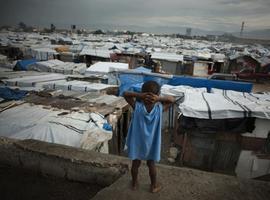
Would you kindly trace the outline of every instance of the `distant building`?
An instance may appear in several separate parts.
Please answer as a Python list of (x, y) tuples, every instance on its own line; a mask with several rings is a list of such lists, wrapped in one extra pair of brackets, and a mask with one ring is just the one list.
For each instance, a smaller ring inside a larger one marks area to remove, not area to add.
[(76, 30), (76, 25), (71, 25), (71, 31), (73, 34)]
[(186, 31), (186, 36), (191, 36), (192, 30), (192, 28), (187, 28)]

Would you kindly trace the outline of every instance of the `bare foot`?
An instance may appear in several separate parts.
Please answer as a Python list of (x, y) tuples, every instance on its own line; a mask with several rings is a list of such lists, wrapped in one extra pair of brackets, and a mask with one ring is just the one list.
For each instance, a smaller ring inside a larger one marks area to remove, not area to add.
[(162, 186), (158, 184), (155, 186), (151, 186), (150, 192), (154, 193), (158, 193), (162, 188)]
[(131, 180), (131, 189), (134, 191), (138, 189), (138, 182), (133, 183)]

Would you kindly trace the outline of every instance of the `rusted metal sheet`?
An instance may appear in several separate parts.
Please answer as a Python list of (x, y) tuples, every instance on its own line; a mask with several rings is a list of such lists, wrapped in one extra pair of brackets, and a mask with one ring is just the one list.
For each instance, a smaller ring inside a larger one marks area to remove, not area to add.
[(264, 147), (266, 142), (266, 138), (262, 138), (248, 137), (241, 137), (241, 148), (244, 150), (258, 151), (263, 150)]

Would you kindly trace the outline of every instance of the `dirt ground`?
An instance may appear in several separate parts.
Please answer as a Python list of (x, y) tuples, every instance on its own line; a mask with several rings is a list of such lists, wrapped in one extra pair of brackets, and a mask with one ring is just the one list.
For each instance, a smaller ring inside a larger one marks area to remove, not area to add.
[(146, 165), (142, 165), (139, 174), (139, 185), (136, 191), (130, 190), (130, 174), (124, 175), (110, 186), (105, 188), (94, 197), (93, 200), (102, 200), (106, 199), (115, 200), (137, 200), (141, 199), (152, 200), (268, 200), (270, 193), (270, 183), (266, 182), (247, 180), (239, 180), (234, 177), (205, 172), (196, 170), (162, 165), (158, 165), (158, 182), (162, 185), (162, 189), (159, 193), (153, 194), (149, 192), (150, 186), (150, 182)]
[(0, 199), (3, 200), (52, 200), (74, 200), (88, 200), (95, 196), (97, 192), (103, 188), (99, 186), (83, 183), (67, 181), (66, 180), (54, 177), (45, 177), (39, 174), (22, 169), (14, 168), (7, 166), (0, 165)]
[(253, 88), (252, 92), (270, 92), (270, 81), (266, 81), (268, 82), (257, 83), (253, 83)]

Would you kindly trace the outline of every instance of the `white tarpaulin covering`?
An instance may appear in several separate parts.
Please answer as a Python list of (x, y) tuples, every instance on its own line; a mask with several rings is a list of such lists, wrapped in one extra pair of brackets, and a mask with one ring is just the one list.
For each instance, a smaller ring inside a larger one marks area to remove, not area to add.
[(252, 117), (270, 119), (270, 95), (265, 94), (258, 97), (258, 95), (250, 93), (246, 93), (231, 91), (220, 90), (214, 89), (214, 93), (206, 93), (192, 92), (190, 91), (185, 93), (185, 98), (183, 103), (179, 105), (180, 110), (184, 116), (189, 117), (199, 118), (206, 119), (216, 119), (237, 118)]
[(107, 62), (98, 62), (94, 64), (89, 67), (86, 71), (86, 73), (100, 72), (101, 73), (108, 73), (114, 71), (123, 70), (127, 70), (128, 68), (128, 64), (126, 63)]
[(184, 85), (177, 86), (167, 85), (166, 84), (161, 87), (161, 94), (164, 95), (168, 95), (178, 97), (183, 96), (186, 92), (190, 91), (193, 92), (197, 92), (201, 93), (203, 92), (207, 92), (207, 88), (196, 88), (188, 86), (184, 86)]
[(184, 60), (184, 59), (183, 55), (175, 54), (175, 53), (159, 52), (156, 52), (152, 53), (152, 58), (155, 59), (161, 60), (165, 60), (173, 62), (183, 62)]
[(64, 80), (66, 77), (64, 75), (60, 74), (45, 74), (47, 75), (43, 75), (27, 76), (19, 78), (15, 78), (11, 79), (3, 80), (6, 85), (11, 86), (29, 87), (33, 87), (38, 83), (53, 81), (60, 80)]
[(30, 55), (34, 58), (38, 60), (49, 60), (54, 58), (54, 55), (58, 54), (57, 53), (54, 49), (43, 47), (42, 48), (38, 48), (32, 49), (30, 51)]
[(99, 57), (106, 58), (110, 58), (110, 53), (112, 53), (114, 52), (106, 49), (96, 49), (96, 48), (94, 49), (90, 47), (86, 46), (85, 46), (80, 53), (80, 55), (87, 55)]
[(67, 145), (75, 147), (81, 147), (89, 149), (93, 149), (102, 143), (107, 142), (112, 138), (112, 131), (106, 131), (102, 128), (103, 124), (107, 122), (101, 115), (94, 113), (82, 113), (74, 112), (63, 115), (58, 115), (64, 111), (53, 111), (49, 109), (45, 109), (41, 106), (31, 106), (28, 104), (22, 104), (22, 105), (11, 108), (0, 113), (0, 136), (18, 139), (34, 139), (54, 143)]
[(58, 65), (54, 67), (51, 68), (51, 72), (57, 73), (68, 74), (84, 74), (87, 68), (85, 63), (78, 63), (68, 62), (63, 63), (65, 64)]
[(61, 74), (84, 74), (86, 70), (86, 65), (87, 64), (83, 63), (63, 62), (59, 60), (47, 60), (49, 61), (44, 61), (38, 62), (31, 64), (28, 66), (28, 70), (30, 70), (42, 72), (63, 73)]
[(116, 88), (119, 86), (115, 85), (111, 85), (99, 83), (92, 83), (85, 81), (77, 81), (73, 80), (75, 81), (62, 81), (52, 82), (44, 85), (43, 87), (46, 89), (55, 89), (68, 90), (75, 91), (94, 92), (100, 92), (103, 90), (105, 90), (111, 88)]
[(38, 62), (28, 65), (28, 68), (26, 69), (30, 70), (42, 72), (50, 72), (52, 67), (63, 64), (65, 63), (59, 60), (55, 59), (53, 60), (51, 60)]

